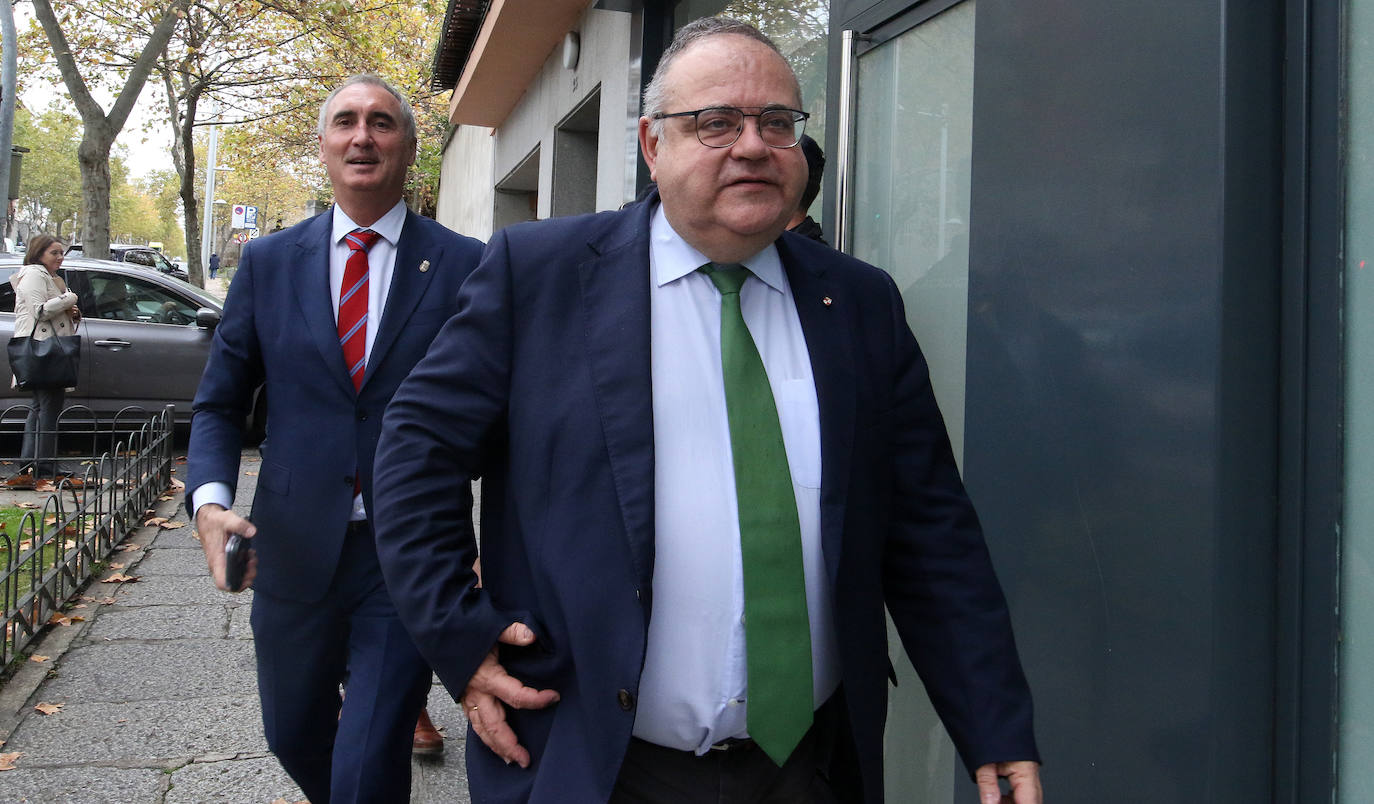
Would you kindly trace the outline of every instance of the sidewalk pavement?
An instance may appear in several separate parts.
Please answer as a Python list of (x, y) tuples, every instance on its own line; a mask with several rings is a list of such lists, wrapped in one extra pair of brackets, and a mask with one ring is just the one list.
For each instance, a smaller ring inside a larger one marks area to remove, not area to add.
[[(158, 502), (154, 514), (167, 519), (166, 526), (140, 526), (111, 557), (104, 579), (118, 573), (136, 577), (136, 582), (90, 584), (70, 612), (71, 626), (53, 626), (29, 651), (32, 655), (0, 691), (0, 769), (14, 767), (0, 773), (0, 801), (51, 804), (177, 804), (300, 802), (304, 797), (268, 752), (262, 733), (249, 620), (252, 592), (233, 595), (216, 590), (206, 574), (204, 557), (177, 496)], [(430, 713), (447, 738), (445, 752), (439, 759), (414, 759), (412, 801), (420, 804), (466, 804), (469, 800), (462, 753), (467, 721), (436, 678), (429, 700)], [(245, 450), (236, 511), (247, 517), (260, 460), (255, 450)], [(175, 474), (184, 481), (184, 465), (177, 464)]]

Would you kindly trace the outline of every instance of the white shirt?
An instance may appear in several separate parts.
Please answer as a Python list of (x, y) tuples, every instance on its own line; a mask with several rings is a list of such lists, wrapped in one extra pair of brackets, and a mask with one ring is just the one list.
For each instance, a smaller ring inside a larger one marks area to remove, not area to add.
[[(329, 283), (336, 324), (346, 261), (351, 253), (344, 237), (358, 228), (368, 228), (381, 235), (368, 251), (369, 271), (369, 298), (365, 345), (365, 361), (370, 355), (386, 303), (394, 267), (397, 245), (406, 217), (406, 206), (403, 200), (399, 200), (391, 209), (371, 226), (359, 227), (336, 203), (332, 209), (332, 226), (329, 253)], [(217, 503), (226, 508), (231, 507), (233, 499), (231, 488), (227, 483), (213, 482), (201, 485), (193, 491), (192, 500), (195, 511), (207, 503)], [(358, 494), (354, 499), (351, 520), (358, 521), (367, 518), (362, 496)]]
[[(710, 261), (685, 242), (670, 226), (660, 206), (652, 220), (650, 252), (651, 348), (655, 462), (655, 552), (652, 613), (633, 735), (652, 743), (701, 754), (725, 738), (747, 736), (745, 692), (747, 688), (742, 567), (734, 475), (720, 354), (720, 294), (709, 278), (695, 269)], [(809, 355), (790, 289), (776, 249), (771, 245), (743, 263), (752, 271), (740, 292), (744, 319), (761, 354), (778, 409), (799, 514), (812, 645), (815, 706), (823, 704), (839, 684), (839, 663), (833, 624), (833, 606), (821, 544), (819, 495), (821, 474), (819, 412)]]

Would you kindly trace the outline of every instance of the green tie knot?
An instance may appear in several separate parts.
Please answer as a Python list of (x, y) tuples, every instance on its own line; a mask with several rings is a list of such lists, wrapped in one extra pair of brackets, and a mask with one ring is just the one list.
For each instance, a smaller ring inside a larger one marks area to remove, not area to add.
[(725, 264), (709, 263), (700, 269), (709, 277), (723, 295), (739, 294), (740, 290), (750, 273), (744, 266), (737, 264)]

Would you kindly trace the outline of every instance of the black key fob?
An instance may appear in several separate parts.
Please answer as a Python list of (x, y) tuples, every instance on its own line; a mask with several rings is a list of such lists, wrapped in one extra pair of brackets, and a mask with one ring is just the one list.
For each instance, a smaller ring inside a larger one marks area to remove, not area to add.
[(225, 576), (226, 584), (233, 593), (241, 591), (248, 564), (250, 548), (247, 540), (240, 534), (231, 532), (225, 546), (226, 569)]

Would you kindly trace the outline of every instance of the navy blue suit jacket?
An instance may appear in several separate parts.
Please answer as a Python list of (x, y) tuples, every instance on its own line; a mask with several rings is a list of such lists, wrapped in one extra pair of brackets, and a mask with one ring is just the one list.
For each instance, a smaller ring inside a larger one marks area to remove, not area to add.
[[(529, 686), (559, 690), (562, 701), (547, 710), (506, 712), (532, 759), (532, 769), (507, 766), (470, 734), (467, 766), (474, 801), (604, 802), (611, 791), (629, 740), (651, 612), (654, 551), (654, 448), (651, 398), (648, 239), (653, 198), (622, 211), (514, 226), (496, 234), (460, 295), (460, 312), (443, 330), (389, 407), (377, 459), (378, 550), (390, 590), (418, 646), (451, 691), (459, 692), (508, 623), (523, 620), (538, 635), (537, 645), (499, 652), (506, 670)], [(777, 240), (813, 365), (821, 419), (823, 548), (834, 596), (845, 696), (866, 800), (882, 801), (882, 741), (889, 671), (885, 605), (967, 765), (1035, 757), (1030, 696), (1013, 643), (1008, 615), (973, 508), (964, 492), (919, 349), (907, 325), (899, 293), (886, 273), (799, 236), (785, 234)], [(455, 487), (455, 478), (482, 475), (482, 589), (475, 589), (468, 508)]]
[(368, 512), (372, 512), (373, 460), (385, 406), (445, 321), (456, 311), (458, 288), (479, 260), (482, 244), (408, 211), (400, 236), (388, 296), (360, 389), (355, 391), (344, 364), (329, 287), (329, 244), (333, 213), (328, 212), (246, 245), (235, 273), (193, 408), (187, 492), (213, 480), (237, 487), (243, 427), (258, 386), (264, 383), (269, 415), (251, 518), (258, 530), (253, 546), (259, 558), (255, 588), (282, 598), (308, 602), (322, 598), (337, 565), (352, 507), (355, 474), (359, 474)]

